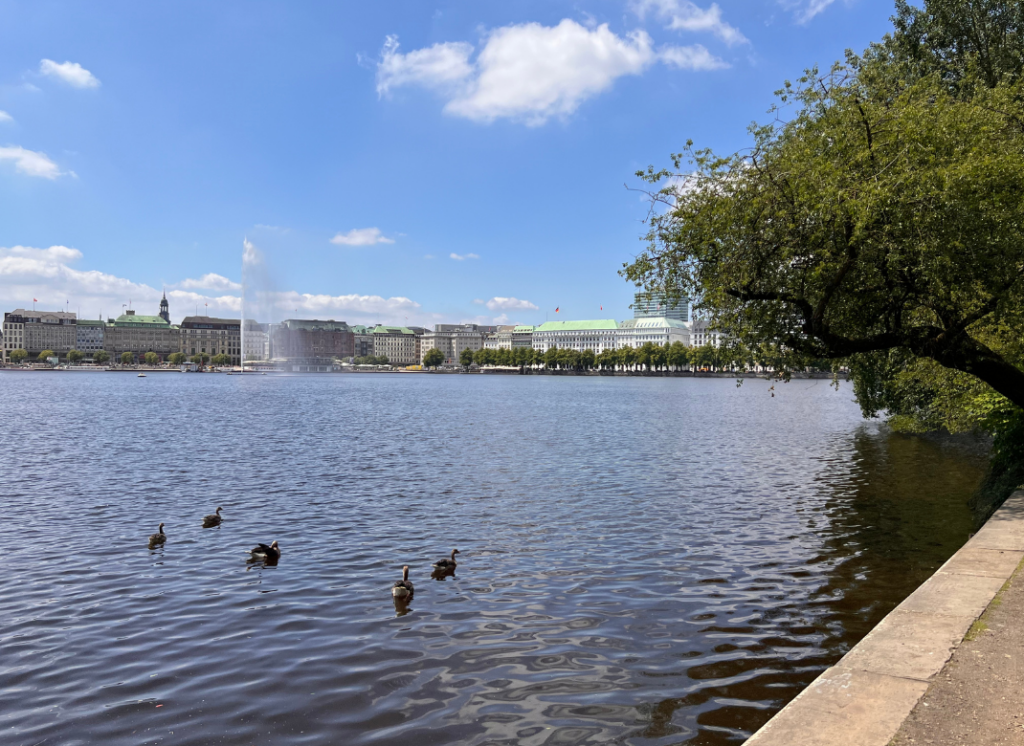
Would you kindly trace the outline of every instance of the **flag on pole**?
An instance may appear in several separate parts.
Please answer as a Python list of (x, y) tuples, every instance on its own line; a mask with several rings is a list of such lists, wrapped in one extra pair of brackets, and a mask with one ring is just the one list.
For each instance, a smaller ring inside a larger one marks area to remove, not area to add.
[(600, 310), (604, 311), (603, 310), (603, 305), (601, 305), (600, 308)]
[(555, 312), (558, 313), (559, 311), (559, 307), (556, 307)]
[(38, 302), (38, 299), (33, 298), (33, 302)]

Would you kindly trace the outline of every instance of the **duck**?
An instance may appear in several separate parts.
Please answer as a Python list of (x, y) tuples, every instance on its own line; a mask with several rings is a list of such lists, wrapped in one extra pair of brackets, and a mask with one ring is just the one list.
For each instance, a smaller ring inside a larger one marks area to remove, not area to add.
[(222, 521), (220, 514), (222, 507), (218, 506), (216, 509), (215, 513), (204, 516), (203, 521), (204, 527), (214, 527), (220, 525)]
[(406, 599), (411, 598), (414, 592), (414, 587), (412, 582), (408, 580), (409, 570), (409, 565), (403, 566), (403, 579), (395, 582), (392, 587), (392, 595), (396, 598)]
[(150, 545), (160, 545), (166, 542), (166, 536), (164, 532), (164, 523), (161, 522), (158, 527), (158, 533), (152, 534), (149, 538)]
[(258, 559), (275, 561), (281, 557), (281, 551), (275, 539), (269, 546), (261, 543), (251, 550), (252, 559)]
[(453, 549), (450, 558), (445, 558), (433, 563), (432, 567), (442, 570), (455, 569), (457, 563), (455, 559), (455, 555), (460, 553), (458, 549)]

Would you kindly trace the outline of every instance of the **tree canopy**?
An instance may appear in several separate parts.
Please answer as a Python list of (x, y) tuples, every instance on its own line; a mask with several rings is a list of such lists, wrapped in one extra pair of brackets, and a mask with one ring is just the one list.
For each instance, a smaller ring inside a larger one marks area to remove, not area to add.
[[(848, 364), (862, 374), (858, 394), (868, 411), (881, 400), (870, 397), (916, 360), (977, 378), (1018, 406), (1024, 406), (1021, 335), (1024, 319), (1024, 88), (1015, 74), (987, 76), (980, 69), (982, 53), (947, 53), (971, 27), (951, 10), (966, 5), (966, 16), (1001, 17), (1005, 2), (928, 2), (922, 11), (900, 4), (896, 32), (862, 58), (852, 57), (823, 76), (813, 71), (781, 91), (776, 122), (752, 128), (752, 147), (724, 157), (690, 145), (673, 157), (673, 170), (648, 170), (639, 174), (653, 184), (670, 183), (654, 193), (648, 249), (624, 267), (623, 274), (640, 286), (695, 298), (695, 308), (753, 349), (764, 346), (784, 366), (800, 366), (813, 357)], [(1016, 52), (1003, 51), (996, 56), (1018, 66)], [(994, 47), (981, 39), (978, 49)], [(951, 68), (960, 76), (952, 86)]]
[(436, 367), (444, 363), (445, 359), (444, 353), (440, 350), (436, 348), (432, 348), (424, 354), (423, 360), (423, 364), (428, 367)]
[(102, 364), (110, 360), (110, 354), (103, 350), (98, 350), (93, 354), (93, 358), (94, 362), (98, 364)]
[(9, 354), (10, 360), (15, 363), (18, 364), (22, 363), (28, 356), (28, 352), (21, 348), (12, 350)]

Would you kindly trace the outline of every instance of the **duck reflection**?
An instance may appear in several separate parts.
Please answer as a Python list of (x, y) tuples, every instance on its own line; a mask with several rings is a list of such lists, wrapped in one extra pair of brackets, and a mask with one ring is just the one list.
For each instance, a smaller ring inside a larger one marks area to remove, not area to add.
[(412, 610), (411, 605), (412, 597), (402, 597), (394, 596), (393, 599), (396, 615), (396, 617), (402, 617), (406, 615)]
[(455, 579), (456, 568), (454, 566), (450, 567), (435, 567), (430, 575), (433, 580), (442, 582), (450, 578)]

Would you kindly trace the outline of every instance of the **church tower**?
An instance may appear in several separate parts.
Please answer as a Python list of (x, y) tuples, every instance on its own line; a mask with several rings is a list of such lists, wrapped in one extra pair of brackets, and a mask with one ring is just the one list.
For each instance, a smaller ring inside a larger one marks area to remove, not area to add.
[(166, 296), (165, 291), (163, 297), (160, 303), (160, 309), (159, 316), (165, 320), (169, 325), (170, 321), (169, 310), (169, 305)]

